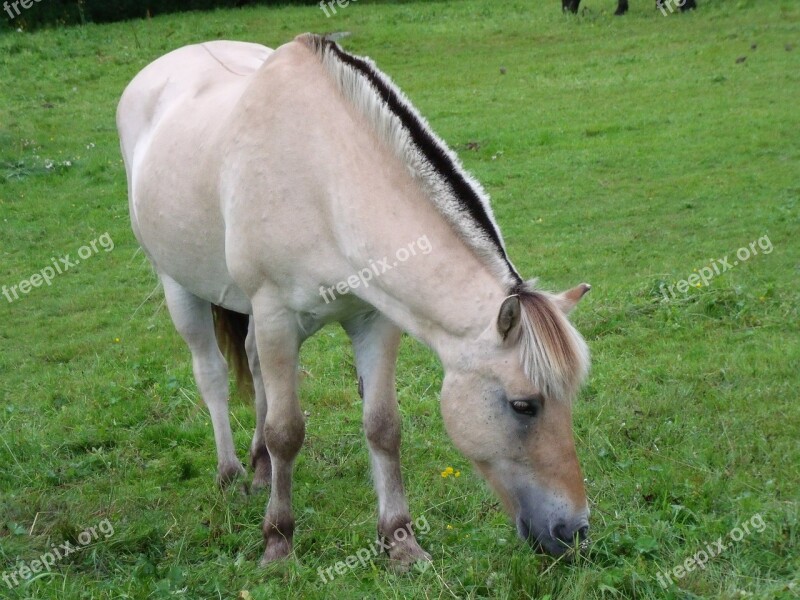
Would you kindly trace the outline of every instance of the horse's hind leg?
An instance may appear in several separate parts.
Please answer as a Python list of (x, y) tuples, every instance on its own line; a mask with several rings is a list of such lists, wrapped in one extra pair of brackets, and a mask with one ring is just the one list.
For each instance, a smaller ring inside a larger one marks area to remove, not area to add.
[(617, 9), (616, 10), (614, 14), (620, 16), (618, 15), (623, 15), (627, 13), (629, 8), (628, 4), (628, 0), (619, 0)]
[(171, 278), (162, 274), (161, 278), (169, 311), (176, 329), (186, 342), (191, 352), (194, 376), (201, 395), (209, 411), (213, 427), (216, 445), (218, 464), (217, 481), (222, 485), (226, 485), (245, 472), (235, 453), (228, 411), (228, 391), (229, 385), (227, 364), (218, 346), (214, 328), (211, 304), (190, 293)]
[(251, 465), (254, 471), (254, 476), (252, 486), (254, 490), (266, 488), (269, 484), (271, 477), (271, 462), (266, 445), (264, 429), (267, 411), (267, 401), (258, 354), (255, 333), (255, 319), (250, 319), (249, 327), (245, 343), (246, 350), (253, 381), (255, 395), (256, 423), (255, 431), (250, 450)]
[(415, 526), (411, 519), (402, 480), (400, 464), (401, 421), (395, 391), (395, 366), (401, 333), (397, 327), (381, 315), (375, 313), (346, 322), (344, 326), (353, 343), (360, 388), (363, 400), (363, 422), (370, 453), (374, 481), (379, 503), (378, 532), (389, 555), (395, 566), (404, 567), (420, 559), (430, 561), (430, 557), (417, 543), (414, 533)]

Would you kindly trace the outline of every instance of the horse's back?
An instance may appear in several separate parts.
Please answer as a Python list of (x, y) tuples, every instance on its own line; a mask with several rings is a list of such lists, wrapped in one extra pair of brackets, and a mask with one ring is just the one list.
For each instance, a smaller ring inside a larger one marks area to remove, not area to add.
[(140, 71), (125, 89), (117, 109), (117, 120), (126, 161), (130, 160), (141, 137), (151, 129), (183, 99), (193, 98), (211, 90), (222, 91), (227, 96), (232, 98), (242, 90), (250, 75), (256, 72), (273, 51), (269, 48), (257, 44), (233, 41), (213, 41), (179, 48), (159, 58)]

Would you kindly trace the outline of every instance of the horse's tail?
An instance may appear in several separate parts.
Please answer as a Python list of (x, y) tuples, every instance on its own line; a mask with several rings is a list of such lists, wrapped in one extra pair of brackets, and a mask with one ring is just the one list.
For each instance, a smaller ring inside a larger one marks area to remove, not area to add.
[(250, 317), (249, 315), (229, 310), (213, 304), (212, 310), (216, 337), (220, 349), (227, 359), (229, 364), (234, 370), (237, 388), (241, 395), (253, 396), (253, 382), (245, 346), (245, 340), (247, 335)]

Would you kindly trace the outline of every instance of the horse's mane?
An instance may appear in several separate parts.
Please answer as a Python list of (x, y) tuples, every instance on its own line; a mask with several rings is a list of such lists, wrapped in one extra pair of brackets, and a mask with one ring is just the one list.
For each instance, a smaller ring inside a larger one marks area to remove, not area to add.
[(509, 288), (521, 283), (522, 279), (508, 258), (500, 231), (495, 221), (488, 196), (479, 183), (466, 171), (456, 155), (434, 132), (403, 92), (368, 58), (351, 55), (330, 39), (312, 34), (304, 34), (295, 39), (315, 53), (345, 98), (363, 114), (379, 136), (408, 168), (415, 181), (425, 189), (429, 198), (462, 239), (501, 281)]
[(588, 348), (583, 338), (563, 312), (552, 294), (533, 288), (534, 282), (519, 284), (513, 291), (519, 296), (521, 306), (520, 359), (526, 374), (538, 389), (548, 397), (567, 400), (573, 399), (588, 373), (590, 361)]
[(481, 186), (463, 167), (455, 153), (439, 138), (401, 90), (370, 59), (351, 55), (330, 39), (312, 34), (305, 34), (296, 38), (316, 55), (344, 97), (363, 114), (379, 136), (408, 168), (415, 181), (425, 189), (429, 198), (462, 239), (513, 294), (518, 294), (521, 304), (520, 359), (527, 375), (539, 389), (550, 397), (567, 400), (573, 398), (588, 371), (589, 357), (587, 345), (558, 306), (552, 294), (534, 288), (534, 282), (525, 283), (507, 256), (502, 236), (493, 215), (488, 196)]

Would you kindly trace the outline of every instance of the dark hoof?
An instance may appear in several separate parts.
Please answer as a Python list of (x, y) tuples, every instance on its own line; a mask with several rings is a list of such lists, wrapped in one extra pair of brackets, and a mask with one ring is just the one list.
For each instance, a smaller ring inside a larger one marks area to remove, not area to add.
[(219, 487), (224, 488), (230, 487), (247, 474), (244, 468), (239, 462), (230, 464), (218, 466), (218, 470), (216, 480)]
[(389, 563), (390, 567), (393, 571), (402, 573), (407, 572), (413, 567), (422, 572), (428, 568), (432, 560), (430, 554), (423, 550), (414, 539), (409, 539), (405, 543), (396, 545), (389, 550)]
[(262, 447), (256, 452), (251, 452), (251, 465), (254, 471), (252, 486), (254, 492), (262, 490), (268, 487), (271, 482), (271, 460), (266, 447)]
[(291, 542), (285, 538), (278, 536), (274, 536), (267, 541), (267, 544), (259, 566), (265, 567), (273, 563), (287, 559), (291, 553), (292, 549)]

